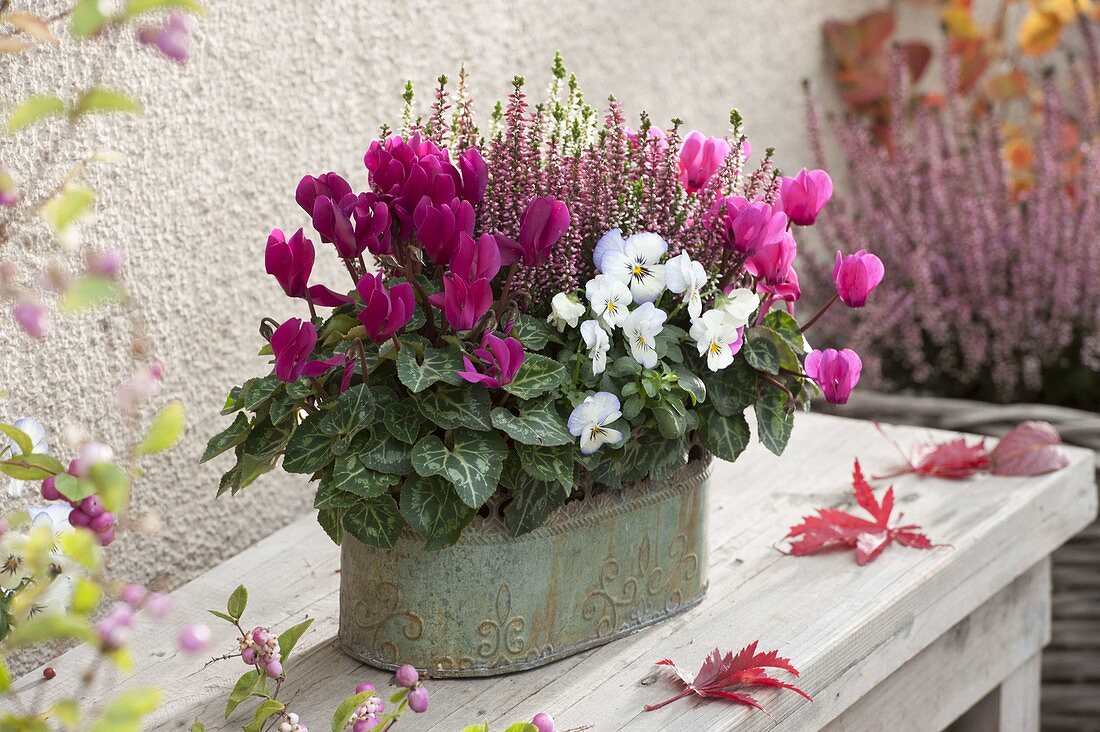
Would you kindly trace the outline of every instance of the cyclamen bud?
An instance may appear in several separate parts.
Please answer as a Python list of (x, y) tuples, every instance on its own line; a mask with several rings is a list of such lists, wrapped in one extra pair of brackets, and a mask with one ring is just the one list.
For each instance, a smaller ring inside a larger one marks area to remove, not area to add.
[(807, 171), (804, 167), (794, 178), (782, 177), (780, 200), (783, 209), (794, 224), (800, 226), (809, 226), (814, 224), (818, 215), (833, 193), (833, 184), (828, 174), (822, 170)]
[(837, 251), (833, 272), (838, 298), (850, 307), (859, 308), (865, 305), (870, 294), (882, 280), (884, 275), (884, 267), (879, 257), (860, 249), (852, 255), (844, 256)]

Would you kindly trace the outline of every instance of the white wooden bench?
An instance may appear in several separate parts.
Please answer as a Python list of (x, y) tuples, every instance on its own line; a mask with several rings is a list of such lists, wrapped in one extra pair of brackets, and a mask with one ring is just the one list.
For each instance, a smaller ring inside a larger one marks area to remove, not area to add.
[[(526, 673), (478, 680), (430, 681), (431, 705), (426, 715), (407, 714), (397, 729), (452, 731), (484, 719), (495, 731), (546, 710), (563, 730), (896, 730), (969, 729), (1034, 730), (1038, 728), (1039, 655), (1050, 630), (1050, 553), (1091, 520), (1097, 511), (1092, 451), (1071, 449), (1072, 465), (1056, 473), (1032, 479), (982, 477), (960, 482), (904, 477), (894, 481), (901, 511), (943, 546), (926, 552), (893, 545), (867, 567), (858, 567), (851, 552), (796, 558), (776, 550), (788, 528), (817, 507), (836, 506), (848, 499), (853, 458), (859, 457), (868, 475), (898, 465), (899, 454), (869, 423), (817, 415), (799, 415), (788, 452), (779, 459), (754, 446), (736, 463), (716, 466), (710, 494), (710, 588), (704, 603), (687, 613), (625, 639)], [(306, 617), (316, 618), (290, 665), (289, 697), (311, 730), (327, 730), (335, 706), (362, 680), (384, 687), (391, 677), (343, 656), (336, 645), (339, 551), (307, 516), (174, 592), (176, 626), (191, 618), (210, 622), (218, 654), (235, 646), (231, 627), (206, 615), (207, 608), (221, 608), (236, 584), (247, 583), (251, 598), (244, 622), (284, 628)], [(128, 679), (101, 679), (90, 691), (95, 699), (124, 685), (153, 684), (163, 688), (165, 702), (150, 728), (185, 731), (198, 718), (211, 730), (236, 729), (251, 718), (251, 703), (223, 721), (224, 699), (244, 665), (233, 659), (203, 668), (204, 657), (188, 657), (173, 649), (174, 632), (155, 631), (147, 619), (137, 629), (135, 673)], [(799, 685), (814, 697), (812, 704), (791, 692), (758, 692), (771, 716), (718, 700), (683, 700), (648, 714), (641, 707), (668, 697), (677, 689), (653, 664), (666, 656), (693, 671), (712, 647), (733, 651), (758, 638), (763, 649), (777, 648), (803, 672)], [(77, 648), (51, 663), (59, 675), (47, 682), (38, 670), (17, 682), (19, 688), (40, 687), (42, 704), (75, 689), (87, 652)], [(951, 434), (897, 426), (889, 430), (903, 445)]]

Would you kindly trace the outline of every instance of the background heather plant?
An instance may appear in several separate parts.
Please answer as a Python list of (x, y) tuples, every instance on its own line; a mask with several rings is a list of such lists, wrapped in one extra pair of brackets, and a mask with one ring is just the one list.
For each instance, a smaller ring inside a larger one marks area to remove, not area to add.
[[(1078, 24), (1085, 52), (1059, 72), (1045, 74), (1036, 104), (989, 103), (976, 115), (970, 98), (955, 94), (957, 69), (952, 55), (944, 56), (944, 104), (909, 106), (908, 78), (899, 59), (894, 68), (893, 108), (908, 110), (889, 119), (892, 151), (876, 143), (867, 122), (844, 116), (833, 126), (848, 167), (849, 186), (823, 220), (824, 231), (850, 248), (872, 244), (890, 274), (859, 324), (842, 317), (823, 327), (827, 339), (850, 344), (863, 355), (866, 374), (883, 387), (913, 386), (949, 396), (999, 400), (1040, 400), (1095, 409), (1100, 395), (1100, 288), (1100, 87), (1100, 66), (1094, 29), (1083, 17)], [(1024, 134), (1028, 142), (1028, 181), (1022, 185), (1009, 136)], [(819, 159), (823, 159), (820, 112), (810, 99), (810, 126)]]

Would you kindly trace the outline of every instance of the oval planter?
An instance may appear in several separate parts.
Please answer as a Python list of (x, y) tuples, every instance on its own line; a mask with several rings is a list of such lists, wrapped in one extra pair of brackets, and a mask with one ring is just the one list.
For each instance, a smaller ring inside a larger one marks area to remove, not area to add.
[(435, 677), (467, 677), (503, 674), (533, 668), (630, 634), (679, 613), (701, 602), (707, 585), (706, 500), (710, 461), (697, 459), (661, 483), (645, 482), (565, 504), (535, 531), (513, 538), (497, 516), (475, 518), (454, 547), (427, 552), (413, 533), (404, 534), (391, 551), (368, 547), (346, 534), (342, 548), (339, 639), (345, 654), (385, 670), (407, 662)]

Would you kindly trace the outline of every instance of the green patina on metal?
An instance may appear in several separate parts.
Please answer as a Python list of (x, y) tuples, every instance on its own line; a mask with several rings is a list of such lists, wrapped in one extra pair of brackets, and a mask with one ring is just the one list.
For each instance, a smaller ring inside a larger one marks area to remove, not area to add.
[(710, 461), (692, 461), (666, 481), (640, 484), (565, 504), (541, 527), (518, 538), (511, 537), (499, 517), (476, 518), (453, 547), (427, 552), (414, 534), (405, 534), (391, 551), (368, 547), (346, 534), (342, 549), (339, 639), (345, 654), (386, 670), (408, 662), (438, 678), (498, 675), (533, 668), (630, 634), (679, 613), (702, 601), (707, 585), (706, 500)]

